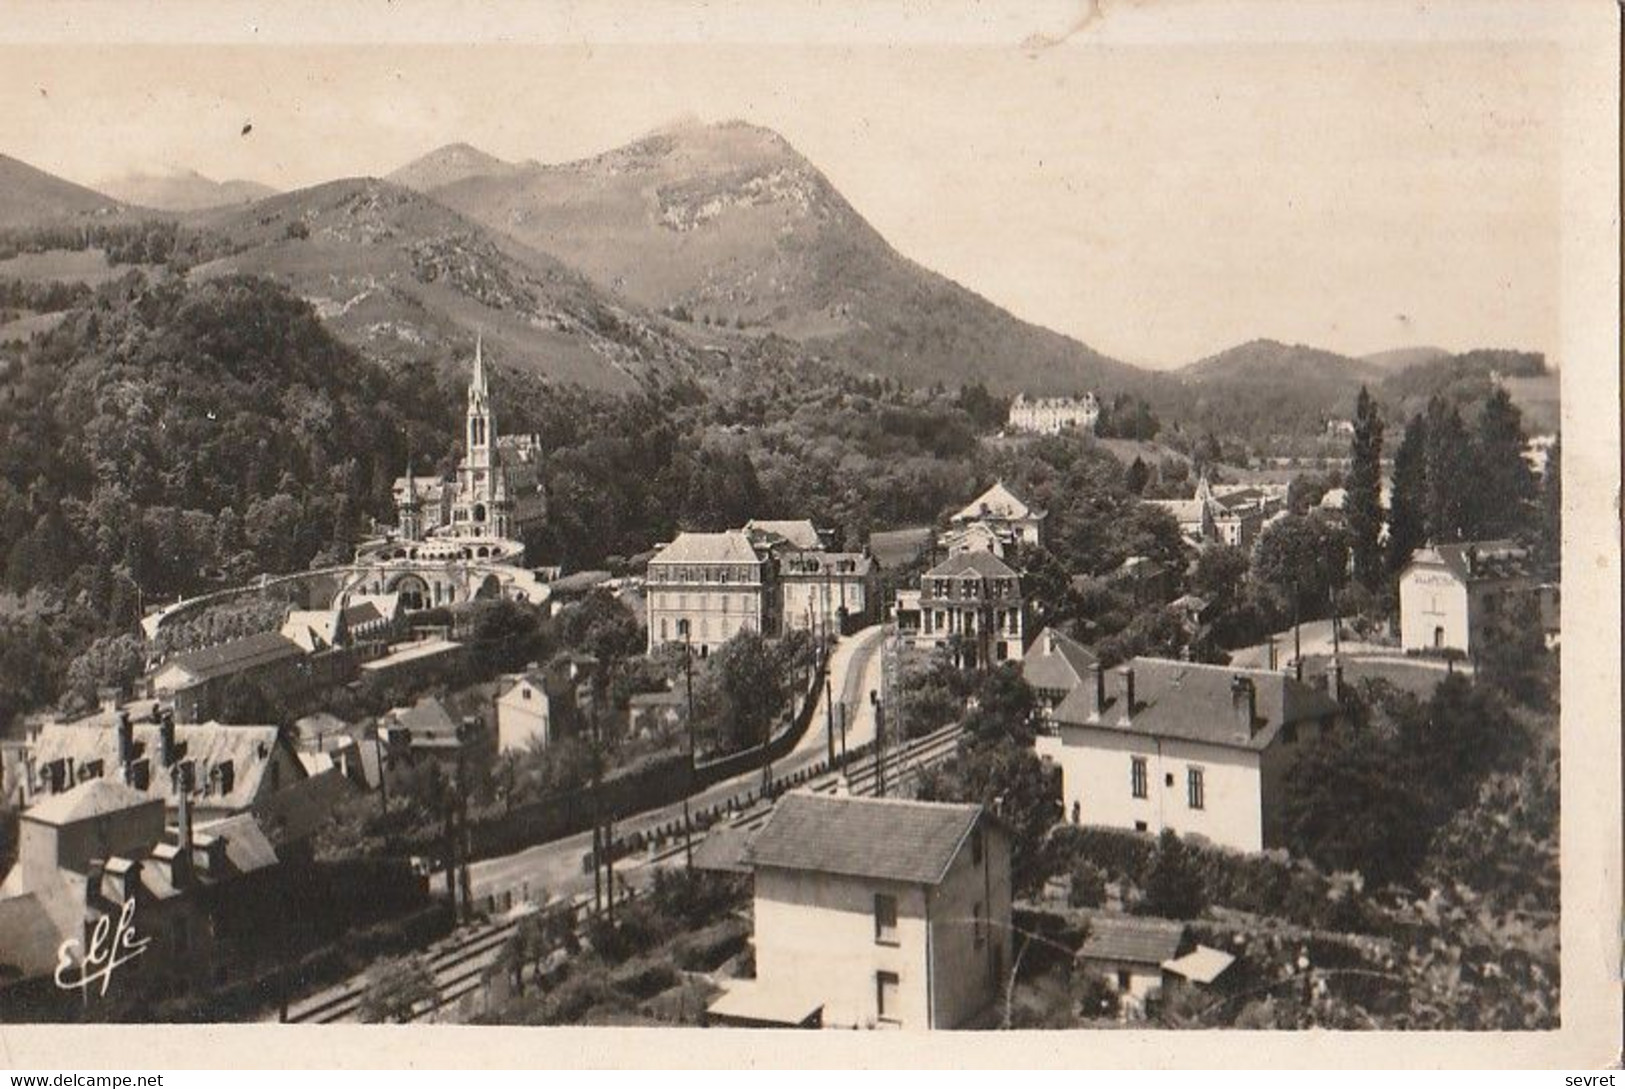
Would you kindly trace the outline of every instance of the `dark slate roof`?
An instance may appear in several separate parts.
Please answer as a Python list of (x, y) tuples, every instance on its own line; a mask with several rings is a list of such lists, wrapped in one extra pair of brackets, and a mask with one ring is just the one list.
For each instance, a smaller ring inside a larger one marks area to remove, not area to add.
[(1090, 666), (1098, 663), (1098, 658), (1090, 649), (1052, 626), (1043, 630), (1026, 653), (1020, 667), (1024, 678), (1031, 687), (1042, 690), (1069, 691), (1082, 682)]
[(389, 717), (395, 725), (408, 729), (415, 739), (420, 735), (428, 736), (449, 734), (455, 737), (457, 724), (440, 700), (433, 697), (424, 697), (409, 707), (397, 708), (389, 712)]
[(1158, 965), (1177, 956), (1187, 929), (1182, 922), (1158, 918), (1105, 914), (1096, 914), (1089, 918), (1089, 933), (1077, 954), (1078, 959), (1095, 959)]
[(278, 632), (263, 632), (178, 655), (163, 663), (159, 668), (179, 667), (200, 680), (231, 674), (280, 660), (302, 656), (303, 652), (298, 645)]
[[(1056, 709), (1052, 719), (1062, 725), (1083, 725), (1157, 737), (1177, 738), (1237, 748), (1266, 749), (1285, 723), (1318, 719), (1337, 713), (1340, 708), (1326, 693), (1276, 671), (1201, 664), (1174, 660), (1142, 657), (1133, 659), (1136, 708), (1126, 717), (1119, 696), (1122, 684), (1119, 670), (1106, 683), (1108, 702), (1103, 715), (1096, 712), (1093, 686), (1077, 686)], [(1243, 729), (1233, 708), (1231, 685), (1238, 676), (1252, 681), (1256, 695), (1256, 729)]]
[(1016, 572), (991, 552), (976, 550), (958, 554), (932, 567), (925, 575), (929, 578), (960, 578), (970, 576), (985, 578), (1018, 578)]
[(694, 866), (699, 869), (722, 872), (748, 874), (752, 872), (748, 857), (752, 834), (751, 830), (723, 824), (714, 827), (694, 844), (693, 853)]
[(979, 805), (821, 795), (798, 790), (780, 798), (769, 819), (748, 846), (745, 858), (755, 868), (780, 868), (930, 885), (939, 883), (983, 811)]

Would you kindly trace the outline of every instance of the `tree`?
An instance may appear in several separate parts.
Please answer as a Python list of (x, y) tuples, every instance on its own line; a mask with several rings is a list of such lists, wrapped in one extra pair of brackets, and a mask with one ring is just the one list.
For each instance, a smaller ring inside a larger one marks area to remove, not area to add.
[(1136, 907), (1137, 913), (1176, 919), (1194, 919), (1207, 909), (1208, 897), (1199, 870), (1189, 855), (1186, 846), (1172, 830), (1165, 829), (1159, 838), (1157, 851), (1145, 880), (1143, 898)]
[(1375, 886), (1410, 877), (1427, 853), (1429, 830), (1423, 800), (1406, 774), (1396, 774), (1399, 758), (1392, 744), (1368, 734), (1340, 730), (1303, 749), (1286, 774), (1283, 804), (1283, 825), (1288, 848), (1327, 869), (1357, 871)]
[(413, 956), (387, 962), (369, 972), (359, 1009), (361, 1020), (367, 1023), (410, 1021), (420, 1003), (434, 1003), (439, 997), (439, 987), (433, 973), (421, 957)]
[(1472, 475), (1470, 536), (1474, 538), (1493, 538), (1531, 535), (1536, 523), (1532, 507), (1536, 496), (1535, 478), (1523, 454), (1527, 439), (1522, 426), (1521, 413), (1504, 387), (1497, 387), (1484, 402), (1472, 446)]
[(696, 714), (712, 734), (715, 743), (724, 751), (731, 752), (762, 745), (767, 741), (772, 723), (785, 701), (786, 681), (774, 650), (760, 634), (745, 629), (717, 648), (708, 658), (705, 673), (696, 680)]
[(1536, 554), (1543, 564), (1555, 571), (1560, 565), (1562, 550), (1562, 506), (1561, 439), (1553, 443), (1548, 455), (1541, 484), (1538, 534), (1536, 538)]
[(1428, 413), (1426, 470), (1427, 476), (1427, 538), (1441, 544), (1469, 539), (1474, 528), (1472, 496), (1477, 486), (1472, 467), (1472, 445), (1458, 408), (1441, 397), (1436, 396), (1429, 402)]
[(1426, 541), (1428, 536), (1428, 502), (1427, 453), (1429, 445), (1427, 416), (1418, 413), (1408, 423), (1395, 455), (1389, 516), (1389, 534), (1387, 544), (1387, 565), (1390, 576), (1397, 574), (1409, 561), (1412, 553)]
[(1036, 696), (1023, 677), (1019, 666), (1005, 662), (984, 676), (976, 694), (976, 708), (966, 720), (966, 743), (972, 745), (989, 745), (1008, 740), (1023, 746), (1030, 746), (1034, 741), (1033, 719), (1037, 711)]
[(1251, 564), (1247, 552), (1239, 547), (1216, 542), (1203, 550), (1198, 557), (1192, 581), (1197, 593), (1220, 605), (1238, 600)]
[(1149, 483), (1151, 476), (1150, 471), (1141, 457), (1137, 455), (1125, 471), (1125, 485), (1127, 489), (1136, 495), (1142, 494)]
[(1351, 465), (1346, 484), (1345, 514), (1350, 534), (1354, 576), (1357, 582), (1374, 593), (1380, 589), (1384, 573), (1380, 536), (1383, 520), (1381, 494), (1383, 422), (1375, 401), (1363, 385), (1357, 400), (1351, 451)]
[(636, 617), (626, 605), (607, 590), (596, 588), (583, 597), (581, 601), (563, 610), (556, 619), (558, 639), (565, 645), (592, 655), (603, 661), (615, 661), (636, 656), (644, 647), (643, 630)]
[(1255, 577), (1271, 587), (1287, 601), (1312, 616), (1323, 606), (1329, 606), (1332, 594), (1346, 583), (1349, 559), (1348, 531), (1345, 527), (1317, 513), (1304, 515), (1285, 515), (1268, 527), (1258, 541), (1254, 564)]

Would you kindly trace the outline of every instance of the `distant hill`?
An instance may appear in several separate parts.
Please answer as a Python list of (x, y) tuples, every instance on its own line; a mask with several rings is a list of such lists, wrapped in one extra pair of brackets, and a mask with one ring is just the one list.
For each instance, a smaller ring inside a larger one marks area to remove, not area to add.
[(1349, 388), (1356, 391), (1362, 383), (1375, 383), (1383, 378), (1382, 368), (1372, 363), (1302, 344), (1290, 345), (1267, 339), (1257, 339), (1195, 362), (1176, 372), (1181, 378), (1194, 383), (1223, 382), (1268, 385), (1286, 381), (1318, 391), (1323, 387)]
[(0, 228), (47, 224), (74, 217), (115, 214), (124, 210), (119, 201), (102, 193), (76, 184), (31, 166), (19, 160), (0, 154)]
[(396, 173), (477, 222), (556, 256), (616, 293), (689, 321), (780, 334), (851, 368), (916, 384), (981, 380), (1006, 391), (1073, 392), (1092, 387), (1142, 388), (1153, 378), (1061, 334), (1020, 321), (999, 306), (899, 255), (814, 167), (777, 134), (750, 124), (679, 124), (593, 158), (560, 165), (508, 164), (455, 144)]
[(1478, 349), (1418, 364), (1391, 376), (1382, 386), (1381, 397), (1396, 419), (1406, 419), (1424, 409), (1430, 397), (1440, 395), (1473, 412), (1498, 382), (1504, 385), (1525, 416), (1525, 429), (1531, 433), (1556, 430), (1559, 425), (1559, 380), (1540, 353), (1493, 349)]
[(324, 321), (348, 342), (380, 360), (445, 362), (464, 357), (479, 333), (496, 364), (597, 388), (632, 388), (643, 380), (688, 370), (696, 351), (661, 319), (615, 299), (554, 258), (485, 228), (412, 190), (379, 179), (346, 179), (268, 198), (247, 207), (200, 214), (189, 221), (232, 240), (239, 252), (194, 268), (194, 279), (245, 271), (282, 282), (313, 304)]
[(522, 170), (538, 164), (511, 164), (467, 144), (459, 142), (443, 146), (386, 175), (387, 181), (426, 193), (473, 177), (498, 176)]
[(102, 190), (124, 202), (158, 210), (180, 212), (249, 203), (277, 193), (272, 187), (248, 180), (216, 181), (194, 171), (186, 170), (168, 174), (130, 174), (102, 183)]
[(1451, 354), (1444, 349), (1432, 346), (1412, 346), (1368, 354), (1360, 357), (1362, 361), (1370, 363), (1389, 371), (1400, 371), (1416, 365), (1432, 362), (1445, 357)]

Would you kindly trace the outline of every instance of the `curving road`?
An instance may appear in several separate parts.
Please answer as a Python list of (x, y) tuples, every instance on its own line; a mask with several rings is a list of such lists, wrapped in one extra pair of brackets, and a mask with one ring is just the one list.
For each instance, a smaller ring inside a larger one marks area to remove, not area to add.
[[(876, 625), (843, 639), (830, 654), (829, 684), (821, 697), (806, 735), (790, 753), (772, 765), (775, 777), (817, 764), (828, 753), (829, 691), (835, 692), (835, 748), (839, 754), (841, 704), (847, 707), (846, 745), (853, 748), (874, 737), (874, 716), (867, 692), (880, 687), (883, 627)], [(582, 871), (582, 856), (591, 849), (592, 835), (590, 830), (504, 856), (473, 863), (469, 868), (472, 895), (476, 898), (514, 893), (515, 899), (541, 900), (551, 896), (572, 895), (592, 889), (592, 873)], [(689, 798), (693, 809), (724, 803), (742, 792), (760, 787), (761, 770), (752, 770), (703, 790)], [(682, 818), (684, 808), (680, 802), (634, 815), (623, 816), (615, 825), (618, 838)]]

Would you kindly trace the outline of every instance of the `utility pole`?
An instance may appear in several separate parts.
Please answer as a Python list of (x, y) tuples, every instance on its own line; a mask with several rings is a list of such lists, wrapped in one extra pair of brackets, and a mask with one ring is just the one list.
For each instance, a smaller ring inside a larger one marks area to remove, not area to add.
[(692, 641), (689, 621), (685, 618), (678, 621), (685, 641), (685, 661), (684, 665), (687, 712), (686, 720), (688, 744), (690, 778), (683, 797), (683, 812), (685, 843), (685, 869), (691, 872), (693, 867), (692, 842), (692, 828), (690, 806), (690, 795), (694, 779), (695, 758), (694, 703), (692, 680)]
[(834, 714), (834, 705), (832, 681), (831, 677), (826, 672), (826, 726), (828, 763), (833, 768), (835, 761)]
[(875, 797), (884, 797), (885, 793), (884, 753), (885, 747), (885, 707), (877, 691), (870, 689), (870, 700), (875, 718)]

